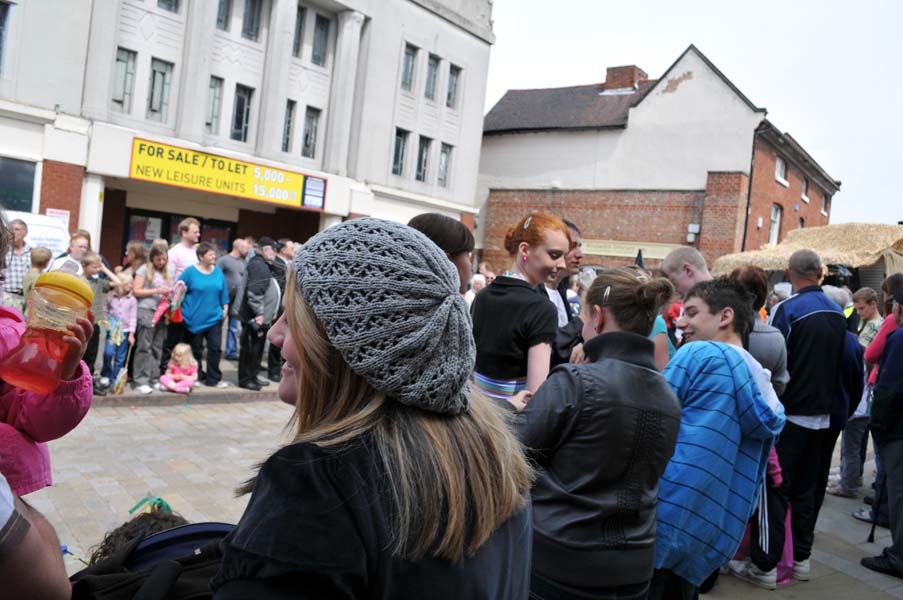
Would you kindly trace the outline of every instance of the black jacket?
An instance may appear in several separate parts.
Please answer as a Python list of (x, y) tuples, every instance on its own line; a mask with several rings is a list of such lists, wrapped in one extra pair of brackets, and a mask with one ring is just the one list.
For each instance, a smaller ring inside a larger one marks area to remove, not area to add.
[(886, 444), (894, 441), (903, 440), (903, 328), (899, 328), (888, 335), (880, 362), (878, 378), (874, 387), (870, 426), (874, 439), (881, 444)]
[(254, 320), (256, 316), (260, 315), (264, 316), (264, 325), (269, 326), (273, 321), (279, 306), (281, 298), (281, 291), (274, 277), (269, 264), (260, 253), (255, 253), (248, 263), (241, 283), (236, 293), (236, 299), (242, 298), (237, 316), (243, 323), (247, 324)]
[[(561, 298), (567, 312), (569, 320), (567, 324), (557, 328), (555, 340), (552, 344), (551, 368), (561, 364), (568, 363), (574, 347), (583, 342), (582, 334), (583, 324), (579, 314), (575, 311), (573, 306), (569, 301), (567, 293), (570, 283), (570, 277), (564, 277), (557, 286), (556, 290)], [(541, 283), (536, 289), (546, 295), (545, 285)]]
[(654, 343), (638, 334), (619, 332), (598, 335), (583, 345), (591, 364), (557, 366), (515, 421), (518, 435), (541, 469), (533, 491), (534, 519), (533, 570), (544, 578), (589, 592), (601, 588), (641, 583), (652, 577), (655, 548), (656, 511), (659, 480), (673, 454), (680, 424), (681, 404), (654, 364)]

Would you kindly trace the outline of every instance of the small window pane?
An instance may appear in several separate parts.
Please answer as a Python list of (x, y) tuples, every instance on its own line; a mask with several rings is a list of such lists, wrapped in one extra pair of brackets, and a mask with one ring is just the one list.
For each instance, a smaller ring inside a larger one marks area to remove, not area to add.
[(437, 182), (440, 187), (448, 187), (451, 158), (453, 149), (451, 145), (443, 143), (441, 146), (438, 169)]
[(228, 31), (231, 14), (231, 8), (232, 0), (219, 0), (218, 3), (217, 22), (216, 24), (217, 28), (224, 31)]
[(262, 5), (262, 0), (245, 0), (245, 8), (243, 17), (242, 32), (242, 37), (254, 41), (258, 40), (260, 25)]
[(147, 119), (162, 122), (167, 122), (168, 116), (168, 108), (173, 69), (172, 63), (153, 58), (151, 64), (151, 68), (148, 98)]
[(293, 134), (293, 127), (294, 115), (296, 103), (292, 100), (287, 101), (282, 144), (282, 152), (291, 152), (291, 145)]
[(802, 182), (802, 195), (803, 197), (808, 199), (808, 190), (809, 184), (808, 179), (804, 178)]
[(447, 106), (451, 108), (455, 108), (457, 104), (459, 81), (460, 83), (461, 68), (450, 64), (447, 96)]
[(158, 7), (165, 10), (177, 13), (178, 12), (179, 4), (178, 0), (158, 0), (157, 3)]
[(2, 72), (5, 41), (10, 6), (5, 3), (0, 3), (0, 72)]
[(830, 196), (829, 196), (825, 194), (822, 198), (822, 209), (821, 207), (822, 212), (826, 213), (827, 215), (830, 204)]
[(254, 89), (238, 84), (236, 86), (231, 133), (230, 135), (231, 139), (243, 142), (247, 142), (249, 126), (251, 105)]
[(317, 13), (315, 22), (314, 37), (311, 62), (319, 66), (325, 66), (327, 58), (329, 36), (330, 20), (318, 14)]
[(429, 160), (429, 156), (432, 139), (420, 135), (419, 141), (416, 178), (419, 181), (426, 182), (428, 177)]
[(31, 212), (34, 192), (35, 162), (26, 161), (4, 157), (0, 157), (0, 179), (3, 183), (0, 187), (0, 203), (3, 209), (27, 212)]
[(393, 157), (392, 175), (403, 176), (404, 168), (406, 146), (408, 135), (408, 131), (396, 128), (395, 141)]
[(769, 244), (777, 244), (779, 240), (781, 220), (782, 219), (783, 209), (779, 204), (775, 204), (772, 206), (771, 217), (771, 224), (769, 236)]
[(416, 57), (418, 49), (410, 44), (406, 44), (404, 53), (401, 86), (403, 90), (410, 91), (413, 89), (414, 73), (416, 61)]
[(786, 181), (786, 165), (783, 159), (779, 157), (776, 159), (776, 163), (775, 174), (776, 178)]
[(205, 124), (206, 132), (212, 135), (219, 135), (220, 119), (224, 81), (221, 78), (213, 76), (210, 80), (208, 95), (208, 105), (207, 116)]
[(130, 113), (132, 106), (132, 99), (134, 88), (134, 84), (135, 68), (137, 57), (136, 53), (123, 48), (118, 48), (116, 60), (112, 94), (113, 108), (121, 112)]
[(300, 57), (303, 44), (303, 33), (305, 9), (299, 5), (297, 8), (292, 53), (294, 57)]
[(425, 97), (431, 100), (434, 100), (436, 96), (436, 91), (440, 58), (434, 55), (429, 55), (426, 84), (425, 89)]
[(302, 156), (308, 158), (315, 158), (318, 126), (321, 110), (311, 107), (307, 107), (305, 114), (305, 122), (302, 149)]

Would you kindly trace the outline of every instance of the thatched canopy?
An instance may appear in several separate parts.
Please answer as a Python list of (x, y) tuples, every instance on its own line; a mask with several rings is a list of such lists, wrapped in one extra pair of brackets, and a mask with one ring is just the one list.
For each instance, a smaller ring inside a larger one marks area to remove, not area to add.
[(851, 223), (793, 230), (789, 233), (784, 241), (777, 245), (757, 250), (722, 256), (715, 261), (712, 270), (715, 275), (727, 274), (738, 266), (750, 264), (769, 270), (782, 270), (787, 267), (790, 255), (797, 250), (807, 248), (814, 250), (820, 255), (824, 264), (833, 264), (844, 265), (855, 268), (873, 265), (882, 258), (886, 251), (903, 252), (903, 226), (893, 225)]

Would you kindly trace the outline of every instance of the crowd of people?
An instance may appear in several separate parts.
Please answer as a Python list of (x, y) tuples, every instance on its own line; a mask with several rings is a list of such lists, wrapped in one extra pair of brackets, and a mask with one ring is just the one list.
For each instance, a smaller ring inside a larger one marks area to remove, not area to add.
[[(861, 559), (868, 569), (903, 578), (903, 335), (903, 273), (888, 276), (880, 291), (822, 286), (827, 271), (816, 251), (804, 249), (791, 255), (784, 274), (792, 294), (770, 285), (767, 273), (751, 265), (713, 278), (701, 253), (689, 246), (672, 251), (653, 272), (640, 265), (585, 269), (579, 224), (533, 212), (515, 222), (502, 240), (510, 261), (498, 276), (487, 262), (472, 273), (473, 234), (458, 221), (438, 214), (419, 215), (407, 225), (371, 218), (349, 219), (296, 246), (287, 240), (237, 240), (222, 258), (198, 238), (198, 221), (183, 220), (178, 245), (155, 241), (145, 262), (142, 246), (132, 245), (124, 268), (110, 270), (79, 235), (55, 266), (85, 275), (96, 291), (94, 315), (121, 323), (115, 340), (107, 332), (103, 378), (129, 361), (121, 349), (135, 343), (135, 381), (144, 392), (155, 381), (168, 390), (186, 393), (196, 381), (220, 387), (221, 332), (226, 331), (225, 356), (239, 361), (239, 386), (259, 390), (265, 342), (269, 340), (268, 380), (279, 381), (278, 398), (294, 407), (289, 442), (264, 461), (239, 491), (250, 495), (244, 515), (220, 544), (209, 591), (216, 598), (558, 598), (690, 599), (711, 588), (722, 573), (770, 590), (790, 579), (809, 581), (816, 521), (826, 493), (852, 497), (862, 484), (868, 434), (873, 438), (879, 472), (874, 504), (886, 506), (893, 543), (881, 555)], [(20, 497), (51, 483), (46, 443), (76, 427), (91, 405), (90, 350), (98, 325), (82, 318), (72, 332), (64, 379), (50, 396), (60, 412), (54, 427), (42, 431), (41, 398), (3, 383), (0, 440), (17, 440), (15, 453), (0, 447), (0, 575), (26, 563), (32, 576), (12, 578), (22, 597), (70, 597), (53, 528)], [(21, 312), (0, 309), (0, 337), (13, 343), (22, 330)], [(831, 456), (842, 432), (842, 463), (837, 477), (831, 478)], [(14, 224), (7, 265), (23, 255)], [(142, 533), (131, 523), (127, 540)]]

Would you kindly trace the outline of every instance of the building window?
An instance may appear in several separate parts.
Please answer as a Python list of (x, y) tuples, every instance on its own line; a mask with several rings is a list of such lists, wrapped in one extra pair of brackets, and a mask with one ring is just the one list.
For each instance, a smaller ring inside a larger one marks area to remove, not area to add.
[(826, 216), (828, 215), (830, 204), (831, 197), (827, 194), (823, 194), (822, 199), (822, 204), (821, 213)]
[(233, 110), (232, 125), (230, 137), (234, 140), (242, 142), (247, 142), (250, 120), (250, 113), (254, 89), (240, 84), (236, 86)]
[(315, 158), (318, 128), (321, 111), (322, 110), (308, 106), (306, 109), (302, 150), (302, 156), (308, 158)]
[(294, 57), (300, 58), (303, 44), (303, 31), (305, 10), (301, 5), (297, 6), (295, 24), (292, 53)]
[(154, 58), (151, 62), (151, 70), (148, 97), (147, 119), (163, 122), (167, 122), (168, 114), (168, 105), (174, 64)]
[(782, 205), (774, 204), (771, 211), (771, 224), (769, 236), (769, 244), (777, 244), (779, 239), (781, 222), (783, 211)]
[(0, 157), (0, 179), (3, 183), (0, 187), (0, 204), (7, 210), (31, 212), (33, 204), (35, 172), (35, 163), (6, 157)]
[(9, 11), (10, 11), (10, 5), (4, 2), (0, 2), (0, 71), (2, 73), (5, 38), (7, 28)]
[(451, 108), (456, 108), (457, 103), (461, 72), (461, 68), (454, 65), (450, 65), (449, 74), (447, 96), (447, 106)]
[(287, 100), (282, 143), (282, 152), (291, 152), (291, 143), (293, 135), (293, 125), (296, 102), (292, 100)]
[(207, 133), (213, 135), (219, 135), (220, 120), (224, 82), (221, 78), (213, 76), (210, 79), (208, 97), (208, 107), (205, 125)]
[(403, 176), (404, 172), (404, 168), (406, 148), (409, 132), (396, 127), (395, 142), (393, 154), (392, 175)]
[(414, 80), (414, 74), (418, 49), (414, 46), (406, 43), (404, 52), (402, 73), (401, 86), (403, 90), (412, 91)]
[(179, 4), (178, 0), (157, 0), (157, 4), (159, 8), (163, 9), (171, 12), (178, 13)]
[(429, 56), (428, 63), (427, 76), (425, 90), (425, 98), (435, 101), (439, 66), (441, 58), (431, 54)]
[(432, 140), (424, 136), (420, 136), (419, 141), (417, 160), (417, 167), (415, 176), (418, 181), (426, 182), (428, 178), (429, 158), (430, 151)]
[(786, 163), (782, 158), (778, 157), (776, 158), (775, 175), (776, 180), (785, 185), (788, 185), (786, 169)]
[(232, 0), (218, 0), (218, 6), (216, 27), (223, 31), (228, 31), (231, 14), (231, 10)]
[[(118, 48), (116, 58), (112, 100), (113, 102), (113, 108), (125, 113), (130, 113), (134, 86), (135, 68), (138, 55), (134, 52), (123, 48)], [(2, 11), (3, 5), (0, 5), (0, 11)]]
[(802, 189), (801, 198), (804, 202), (809, 203), (808, 191), (809, 187), (809, 183), (807, 178), (803, 178), (802, 183)]
[(438, 185), (445, 188), (449, 187), (449, 180), (450, 166), (453, 148), (451, 145), (442, 143), (439, 157), (437, 181)]
[(799, 219), (798, 229), (803, 229), (805, 226), (805, 218), (801, 217)]
[(311, 62), (319, 66), (325, 66), (327, 58), (329, 36), (330, 20), (317, 13), (315, 21), (314, 35)]
[(260, 26), (262, 5), (262, 0), (245, 0), (245, 4), (242, 27), (242, 37), (249, 40), (256, 41), (258, 38)]

